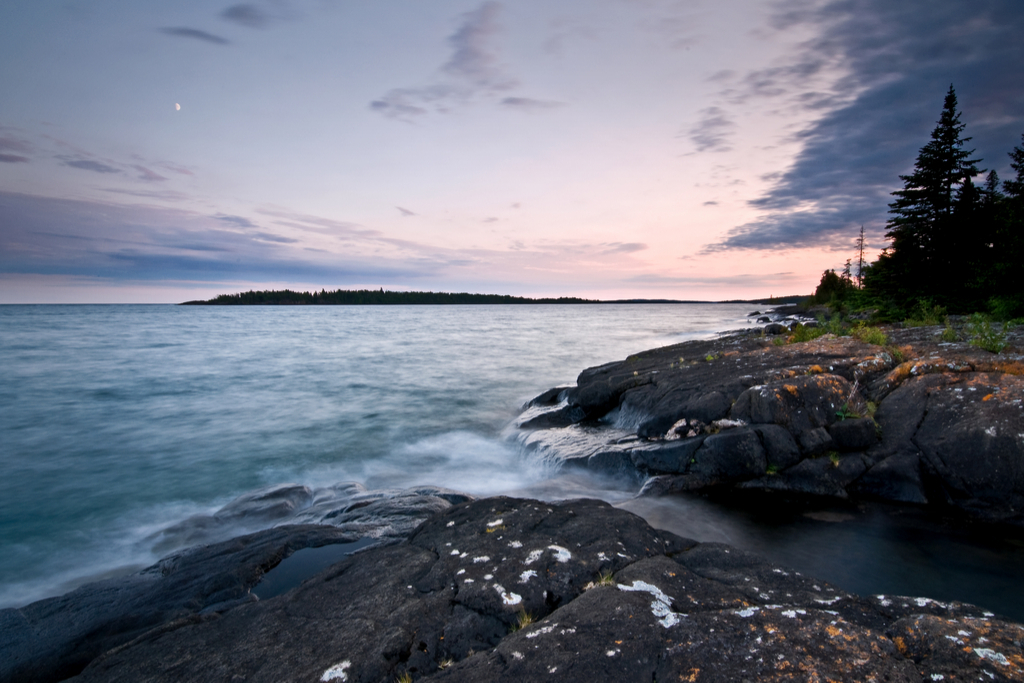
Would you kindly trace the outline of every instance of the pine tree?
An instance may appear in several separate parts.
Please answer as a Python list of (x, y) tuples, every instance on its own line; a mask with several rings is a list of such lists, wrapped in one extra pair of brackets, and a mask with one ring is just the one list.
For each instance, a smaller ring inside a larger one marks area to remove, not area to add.
[(951, 283), (948, 272), (955, 267), (961, 245), (953, 217), (954, 209), (964, 184), (980, 172), (976, 165), (980, 159), (971, 158), (975, 150), (964, 149), (971, 137), (962, 137), (965, 126), (960, 120), (955, 92), (952, 84), (944, 100), (943, 110), (929, 141), (919, 152), (913, 173), (900, 176), (905, 187), (892, 193), (896, 198), (890, 205), (887, 237), (892, 240), (891, 260), (897, 280), (902, 283), (903, 294), (935, 289), (929, 282), (941, 281)]

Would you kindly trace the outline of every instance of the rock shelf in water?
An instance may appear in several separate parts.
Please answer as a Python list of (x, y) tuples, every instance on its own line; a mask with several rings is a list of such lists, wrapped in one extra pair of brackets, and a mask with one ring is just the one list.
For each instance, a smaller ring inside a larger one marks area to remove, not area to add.
[[(651, 528), (641, 518), (598, 501), (577, 500), (554, 504), (511, 498), (492, 498), (459, 504), (426, 520), (405, 542), (353, 554), (284, 595), (261, 601), (249, 600), (193, 613), (162, 624), (94, 658), (73, 681), (330, 681), (390, 683), (405, 676), (417, 681), (661, 681), (828, 680), (843, 681), (1022, 680), (1024, 628), (969, 605), (887, 596), (859, 597), (723, 544), (699, 543)], [(236, 559), (239, 550), (221, 546), (218, 553), (225, 567)], [(289, 533), (286, 528), (259, 533), (239, 544), (258, 545), (270, 533)], [(172, 569), (156, 582), (174, 580)]]
[(808, 342), (775, 346), (772, 337), (749, 333), (655, 349), (581, 372), (576, 386), (551, 389), (530, 402), (520, 417), (518, 438), (525, 445), (571, 465), (627, 474), (644, 482), (642, 494), (661, 494), (724, 486), (825, 496), (874, 498), (888, 501), (953, 507), (981, 519), (1024, 524), (1024, 359), (1020, 334), (1009, 336), (1014, 344), (998, 355), (963, 343), (939, 343), (941, 328), (889, 329), (891, 347), (874, 346), (849, 337), (827, 336)]

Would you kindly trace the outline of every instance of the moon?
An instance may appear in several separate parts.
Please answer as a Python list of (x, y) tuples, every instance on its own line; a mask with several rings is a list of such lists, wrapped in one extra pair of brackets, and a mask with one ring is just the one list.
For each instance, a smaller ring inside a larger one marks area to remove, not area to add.
[(180, 104), (176, 103), (175, 106), (176, 111), (181, 109), (181, 108)]

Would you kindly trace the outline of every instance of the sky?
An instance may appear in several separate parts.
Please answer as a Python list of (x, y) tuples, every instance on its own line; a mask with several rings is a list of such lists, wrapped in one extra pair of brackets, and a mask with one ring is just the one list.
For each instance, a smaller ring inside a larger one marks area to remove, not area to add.
[(1008, 153), (1024, 135), (1024, 6), (1020, 0), (516, 0), (258, 0), (253, 2), (36, 0), (0, 8), (0, 303), (170, 303), (253, 289), (375, 288), (598, 298), (736, 299), (811, 293), (825, 268), (842, 268), (863, 225), (872, 259), (885, 245), (887, 205), (934, 126), (951, 83), (982, 168), (1010, 177)]

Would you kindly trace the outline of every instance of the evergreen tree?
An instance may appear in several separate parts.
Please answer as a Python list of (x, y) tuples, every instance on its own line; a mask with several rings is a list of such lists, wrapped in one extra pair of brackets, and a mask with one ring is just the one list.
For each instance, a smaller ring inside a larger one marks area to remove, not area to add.
[(914, 296), (926, 291), (935, 291), (938, 281), (949, 283), (947, 294), (957, 290), (958, 282), (949, 276), (957, 270), (964, 245), (954, 217), (954, 208), (960, 200), (974, 202), (976, 194), (970, 179), (979, 173), (976, 163), (981, 160), (971, 158), (975, 150), (964, 149), (971, 138), (962, 136), (965, 126), (960, 120), (955, 92), (952, 84), (944, 100), (943, 110), (929, 141), (920, 151), (912, 174), (900, 176), (905, 187), (892, 193), (896, 198), (889, 206), (891, 215), (886, 236), (893, 241), (889, 265), (901, 291), (888, 293), (899, 297)]

